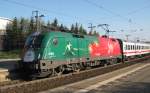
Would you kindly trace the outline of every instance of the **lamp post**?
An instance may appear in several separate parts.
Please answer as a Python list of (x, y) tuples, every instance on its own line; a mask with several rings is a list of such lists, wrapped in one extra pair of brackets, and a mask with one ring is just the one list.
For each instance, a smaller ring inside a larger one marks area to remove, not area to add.
[[(32, 11), (32, 18), (36, 17), (35, 18), (36, 20), (36, 31), (39, 31), (40, 22), (40, 18), (45, 16), (43, 15), (39, 15), (39, 11), (35, 10), (37, 11)], [(35, 14), (35, 15), (34, 17), (34, 12)], [(41, 31), (41, 28), (40, 29)]]

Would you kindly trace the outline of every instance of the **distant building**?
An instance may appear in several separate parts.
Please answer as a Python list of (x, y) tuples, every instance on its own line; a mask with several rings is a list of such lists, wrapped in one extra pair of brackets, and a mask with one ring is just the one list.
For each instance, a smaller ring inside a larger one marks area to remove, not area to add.
[(5, 35), (6, 31), (7, 25), (8, 24), (12, 22), (12, 20), (7, 18), (1, 17), (0, 18), (0, 35)]
[(7, 18), (1, 17), (0, 18), (0, 50), (3, 50), (3, 48), (4, 36), (6, 35), (6, 31), (7, 25), (8, 24), (12, 22), (12, 20)]

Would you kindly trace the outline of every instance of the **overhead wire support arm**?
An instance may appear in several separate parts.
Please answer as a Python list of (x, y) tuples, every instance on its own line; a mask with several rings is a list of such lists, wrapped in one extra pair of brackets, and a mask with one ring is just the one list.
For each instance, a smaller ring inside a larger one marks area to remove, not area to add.
[(104, 30), (105, 30), (107, 36), (109, 37), (109, 33), (111, 32), (115, 32), (117, 31), (113, 31), (109, 30), (109, 26), (111, 25), (105, 24), (99, 24), (98, 27), (100, 27)]

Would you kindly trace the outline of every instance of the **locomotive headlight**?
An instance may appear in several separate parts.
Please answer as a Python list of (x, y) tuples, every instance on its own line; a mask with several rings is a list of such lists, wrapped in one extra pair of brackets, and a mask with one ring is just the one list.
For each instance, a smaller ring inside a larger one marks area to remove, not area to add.
[(24, 62), (33, 62), (35, 58), (35, 54), (33, 50), (28, 50), (25, 54), (24, 58), (23, 59)]

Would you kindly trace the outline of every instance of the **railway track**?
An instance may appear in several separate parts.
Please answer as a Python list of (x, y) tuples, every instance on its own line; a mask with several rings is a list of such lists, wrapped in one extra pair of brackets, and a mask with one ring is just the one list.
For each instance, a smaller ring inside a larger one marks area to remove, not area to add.
[(122, 63), (117, 64), (113, 65), (110, 65), (106, 67), (96, 68), (92, 69), (74, 73), (72, 73), (60, 76), (48, 78), (36, 80), (30, 81), (14, 81), (10, 83), (0, 84), (0, 93), (34, 93), (42, 91), (49, 89), (50, 89), (60, 86), (75, 82), (85, 79), (93, 77), (99, 75), (113, 71), (121, 68), (129, 66), (135, 64), (139, 62), (141, 62), (149, 58), (150, 58), (150, 56), (146, 56), (148, 57), (136, 59), (131, 61), (126, 62), (122, 64)]
[(26, 81), (20, 80), (14, 80), (12, 81), (8, 81), (0, 82), (0, 87), (7, 86), (7, 85), (11, 85), (21, 83)]

